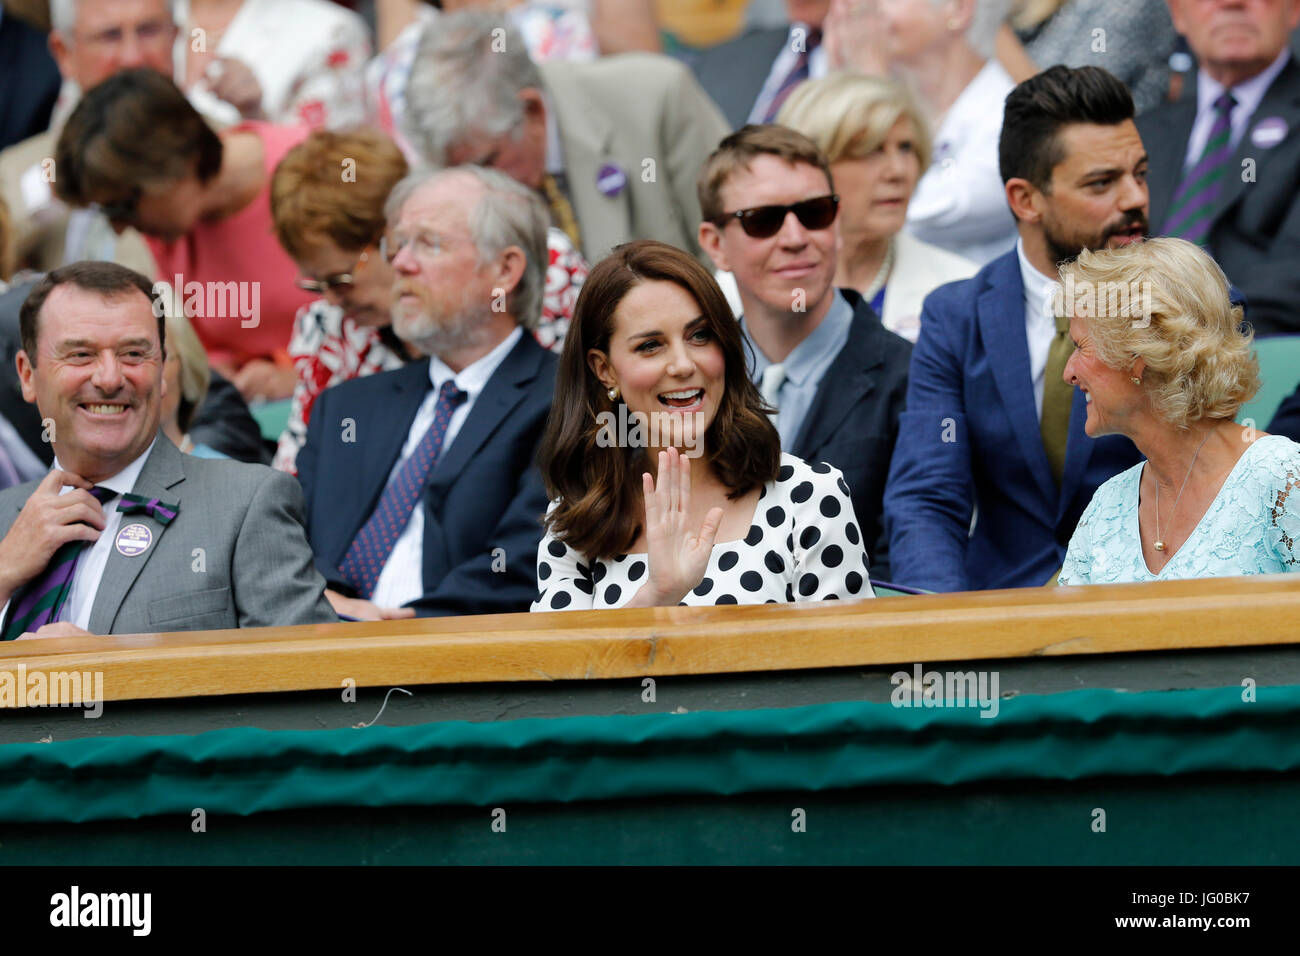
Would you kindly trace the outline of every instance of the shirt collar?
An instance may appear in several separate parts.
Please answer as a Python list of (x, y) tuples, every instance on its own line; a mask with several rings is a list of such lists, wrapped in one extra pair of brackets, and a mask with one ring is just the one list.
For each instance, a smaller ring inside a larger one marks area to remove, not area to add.
[[(1289, 47), (1283, 49), (1276, 59), (1261, 73), (1231, 88), (1236, 105), (1233, 116), (1251, 117), (1273, 81), (1289, 61)], [(1198, 73), (1197, 98), (1197, 115), (1213, 108), (1214, 103), (1226, 88), (1207, 73), (1203, 68)]]
[(1017, 239), (1016, 249), (1022, 281), (1024, 302), (1027, 308), (1034, 308), (1045, 315), (1053, 293), (1058, 283), (1055, 279), (1047, 276), (1040, 271), (1028, 260), (1024, 250), (1023, 239)]
[[(146, 450), (116, 474), (97, 483), (97, 487), (106, 487), (113, 491), (119, 496), (132, 491), (146, 462), (159, 439), (155, 437)], [(57, 470), (66, 470), (55, 455), (53, 468)]]
[(524, 333), (522, 327), (517, 326), (507, 337), (487, 354), (464, 368), (458, 373), (454, 372), (435, 355), (430, 358), (429, 375), (432, 388), (436, 393), (445, 381), (453, 380), (459, 389), (467, 393), (468, 397), (467, 401), (472, 402), (482, 390), (494, 372)]
[[(782, 363), (787, 380), (797, 387), (804, 384), (808, 376), (818, 368), (827, 351), (835, 348), (840, 336), (852, 321), (854, 311), (840, 290), (834, 288), (832, 302), (826, 315), (816, 328), (792, 350)], [(764, 355), (752, 338), (742, 316), (740, 321), (742, 330), (753, 351), (756, 362), (755, 375), (774, 363)]]

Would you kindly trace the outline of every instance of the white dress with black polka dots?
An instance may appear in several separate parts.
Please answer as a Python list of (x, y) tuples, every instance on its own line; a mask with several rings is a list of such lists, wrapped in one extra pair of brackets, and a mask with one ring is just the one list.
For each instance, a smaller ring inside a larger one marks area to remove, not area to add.
[[(839, 470), (820, 462), (810, 465), (793, 455), (782, 454), (778, 478), (764, 485), (746, 538), (715, 544), (704, 578), (680, 603), (693, 606), (794, 602), (875, 597), (868, 579), (868, 559), (847, 486)], [(630, 554), (591, 563), (547, 532), (540, 543), (538, 555), (539, 594), (532, 606), (533, 611), (618, 608), (624, 606), (647, 581), (647, 554)]]

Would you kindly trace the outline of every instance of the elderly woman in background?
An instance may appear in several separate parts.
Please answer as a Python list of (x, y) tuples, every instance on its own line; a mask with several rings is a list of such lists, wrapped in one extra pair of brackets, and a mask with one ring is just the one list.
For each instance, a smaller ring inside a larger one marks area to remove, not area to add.
[(1016, 84), (993, 54), (995, 39), (1011, 0), (833, 0), (825, 28), (829, 62), (833, 68), (847, 68), (875, 76), (893, 75), (907, 82), (917, 93), (935, 130), (933, 156), (918, 184), (907, 214), (908, 230), (918, 238), (983, 265), (1012, 248), (1017, 238), (1015, 221), (1007, 207), (998, 165), (998, 147), (1005, 97)]
[(784, 104), (776, 121), (808, 136), (827, 155), (841, 203), (839, 226), (841, 241), (835, 286), (858, 290), (881, 317), (885, 327), (914, 342), (919, 334), (921, 306), (926, 295), (937, 286), (972, 276), (977, 270), (975, 263), (902, 232), (910, 203), (922, 171), (930, 165), (931, 145), (925, 119), (906, 89), (896, 81), (847, 72), (838, 72), (800, 85)]
[(1061, 270), (1065, 290), (1061, 300), (1076, 347), (1063, 376), (1087, 396), (1087, 435), (1124, 434), (1148, 459), (1102, 484), (1083, 514), (1068, 547), (1060, 584), (1081, 584), (1300, 571), (1300, 446), (1284, 437), (1255, 432), (1234, 423), (1236, 412), (1259, 390), (1259, 367), (1251, 352), (1251, 334), (1240, 332), (1241, 309), (1230, 304), (1228, 284), (1220, 268), (1196, 244), (1166, 237), (1114, 250), (1087, 252)]
[[(383, 132), (364, 129), (346, 132), (317, 131), (285, 155), (273, 174), (270, 193), (272, 216), (278, 240), (302, 272), (298, 288), (323, 296), (299, 310), (288, 349), (297, 374), (287, 426), (280, 438), (273, 466), (294, 474), (297, 455), (305, 440), (315, 398), (325, 389), (343, 381), (395, 368), (416, 356), (391, 331), (392, 288), (397, 276), (377, 250), (385, 227), (385, 204), (393, 187), (407, 174), (407, 163), (398, 145)], [(549, 258), (540, 324), (533, 334), (544, 347), (559, 350), (588, 267), (561, 230), (551, 228), (547, 237)]]

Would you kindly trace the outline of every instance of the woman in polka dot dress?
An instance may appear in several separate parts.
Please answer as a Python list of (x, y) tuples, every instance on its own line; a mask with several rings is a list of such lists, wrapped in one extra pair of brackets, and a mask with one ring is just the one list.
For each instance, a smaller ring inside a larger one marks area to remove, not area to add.
[(593, 268), (580, 295), (559, 368), (555, 400), (542, 447), (542, 467), (552, 501), (538, 555), (538, 595), (532, 610), (769, 603), (874, 597), (868, 578), (868, 559), (846, 485), (839, 471), (824, 463), (808, 463), (780, 451), (779, 436), (746, 369), (740, 330), (712, 276), (692, 256), (664, 243), (642, 240), (622, 245)]

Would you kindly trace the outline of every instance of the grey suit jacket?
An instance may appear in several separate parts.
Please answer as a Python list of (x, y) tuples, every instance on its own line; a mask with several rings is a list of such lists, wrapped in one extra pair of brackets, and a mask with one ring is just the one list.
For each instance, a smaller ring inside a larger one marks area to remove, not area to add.
[[(583, 255), (593, 264), (617, 244), (639, 238), (657, 239), (701, 256), (696, 237), (701, 217), (695, 185), (703, 163), (730, 127), (685, 66), (665, 56), (630, 52), (581, 63), (550, 61), (538, 65), (558, 126), (570, 198), (581, 230)], [(605, 167), (621, 170), (627, 183), (609, 196), (596, 185)]]
[[(153, 543), (136, 557), (112, 549), (92, 606), (88, 630), (97, 634), (146, 633), (334, 622), (338, 620), (324, 595), (325, 581), (316, 570), (305, 532), (301, 489), (292, 477), (263, 466), (227, 460), (200, 459), (182, 454), (161, 432), (133, 489), (135, 494), (178, 505), (178, 516), (166, 527), (143, 513), (124, 515), (120, 527), (138, 523), (150, 529)], [(0, 537), (6, 535), (37, 483), (31, 482), (0, 492)]]

